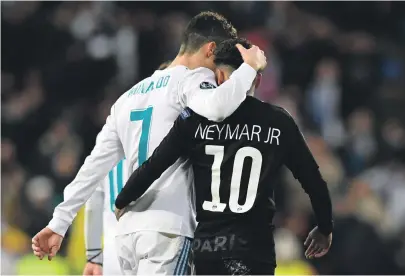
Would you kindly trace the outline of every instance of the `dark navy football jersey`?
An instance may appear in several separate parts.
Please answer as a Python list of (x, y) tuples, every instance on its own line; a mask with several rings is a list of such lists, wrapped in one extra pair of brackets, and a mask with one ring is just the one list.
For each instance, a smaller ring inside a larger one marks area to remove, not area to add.
[(232, 115), (221, 122), (212, 122), (188, 109), (184, 110), (175, 122), (173, 128), (148, 160), (133, 173), (116, 201), (116, 206), (121, 209), (141, 196), (160, 175), (180, 157), (189, 159), (193, 165), (198, 227), (195, 233), (195, 239), (193, 247), (196, 258), (227, 258), (248, 257), (268, 262), (275, 262), (274, 244), (272, 234), (272, 221), (275, 211), (275, 205), (273, 197), (275, 186), (274, 180), (282, 167), (286, 166), (300, 182), (310, 197), (320, 230), (327, 235), (332, 231), (332, 208), (327, 186), (321, 176), (317, 165), (298, 127), (291, 116), (282, 108), (262, 102), (252, 97), (248, 97)]

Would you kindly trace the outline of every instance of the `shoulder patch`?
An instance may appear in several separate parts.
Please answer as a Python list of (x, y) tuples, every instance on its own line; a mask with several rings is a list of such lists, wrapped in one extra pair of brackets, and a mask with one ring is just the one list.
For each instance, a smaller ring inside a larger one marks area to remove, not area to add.
[(217, 87), (213, 84), (209, 82), (202, 82), (200, 85), (200, 89), (213, 89)]
[(180, 117), (184, 120), (189, 117), (190, 117), (191, 114), (190, 114), (189, 110), (185, 109), (180, 113)]

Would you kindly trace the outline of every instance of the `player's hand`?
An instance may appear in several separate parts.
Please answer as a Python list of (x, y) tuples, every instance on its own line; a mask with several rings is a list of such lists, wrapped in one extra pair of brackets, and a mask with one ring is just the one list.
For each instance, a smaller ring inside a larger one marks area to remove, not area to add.
[(47, 227), (44, 228), (32, 238), (32, 247), (34, 255), (38, 257), (41, 261), (47, 254), (49, 262), (56, 255), (60, 248), (61, 244), (63, 240), (63, 237), (57, 234)]
[(306, 251), (305, 254), (306, 258), (311, 259), (314, 257), (319, 258), (323, 256), (328, 252), (332, 242), (332, 233), (327, 236), (326, 236), (319, 231), (318, 227), (315, 227), (309, 234), (304, 244), (306, 246), (308, 246)]
[(87, 262), (84, 269), (83, 274), (84, 276), (89, 275), (103, 275), (102, 271), (102, 267), (101, 265), (89, 262)]
[(126, 210), (126, 208), (120, 209), (115, 208), (115, 211), (114, 211), (116, 219), (117, 219), (118, 222), (120, 218), (125, 212)]
[(236, 46), (238, 49), (245, 63), (249, 65), (257, 71), (262, 70), (266, 67), (267, 63), (267, 61), (266, 56), (265, 56), (263, 51), (258, 47), (254, 45), (250, 48), (248, 49), (244, 48), (241, 44), (237, 44)]

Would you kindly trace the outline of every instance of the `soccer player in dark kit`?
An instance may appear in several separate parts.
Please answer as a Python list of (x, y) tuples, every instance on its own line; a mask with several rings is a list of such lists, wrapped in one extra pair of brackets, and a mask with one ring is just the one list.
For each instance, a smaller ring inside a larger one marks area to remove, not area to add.
[[(116, 199), (117, 219), (123, 212), (123, 208), (141, 196), (163, 172), (179, 158), (188, 158), (193, 166), (197, 218), (198, 224), (193, 245), (193, 254), (196, 273), (202, 275), (244, 275), (273, 274), (276, 266), (272, 221), (275, 211), (273, 179), (284, 164), (301, 183), (305, 191), (309, 195), (318, 224), (311, 232), (305, 242), (307, 246), (306, 257), (310, 258), (323, 256), (328, 252), (332, 239), (332, 207), (327, 185), (322, 178), (317, 165), (298, 127), (291, 116), (282, 108), (262, 102), (252, 97), (255, 88), (261, 80), (259, 74), (246, 99), (232, 115), (219, 123), (212, 122), (198, 115), (188, 108), (184, 110), (175, 122), (173, 128), (148, 160), (132, 174), (124, 188)], [(240, 39), (233, 39), (220, 43), (215, 52), (216, 73), (218, 85), (224, 82), (243, 62), (242, 56), (244, 48), (251, 48), (250, 42)], [(211, 89), (211, 85), (205, 89)]]

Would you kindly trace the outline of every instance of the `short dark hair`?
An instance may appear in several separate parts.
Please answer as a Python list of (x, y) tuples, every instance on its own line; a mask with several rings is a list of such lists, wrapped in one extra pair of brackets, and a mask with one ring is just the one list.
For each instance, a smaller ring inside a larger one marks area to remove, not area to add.
[(229, 21), (223, 16), (214, 12), (206, 11), (200, 13), (192, 18), (188, 24), (185, 31), (183, 35), (180, 52), (180, 54), (189, 53), (193, 53), (197, 51), (205, 44), (209, 42), (214, 42), (218, 44), (227, 39), (237, 38), (237, 31)]
[(223, 65), (230, 66), (235, 69), (237, 69), (244, 62), (242, 57), (239, 51), (236, 46), (236, 44), (240, 44), (247, 49), (251, 48), (252, 44), (248, 40), (241, 38), (232, 39), (226, 40), (219, 44), (216, 48), (214, 53), (215, 57), (214, 63), (218, 66)]

